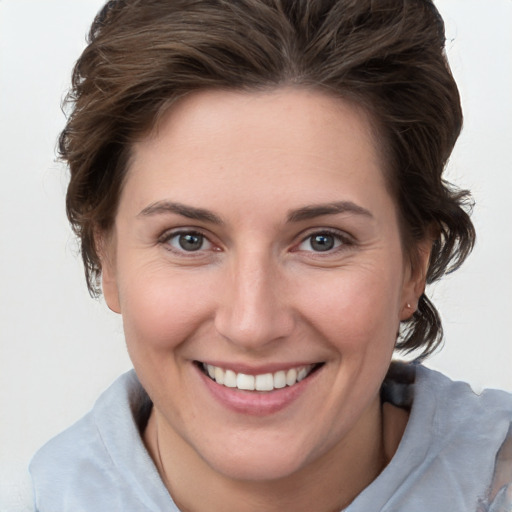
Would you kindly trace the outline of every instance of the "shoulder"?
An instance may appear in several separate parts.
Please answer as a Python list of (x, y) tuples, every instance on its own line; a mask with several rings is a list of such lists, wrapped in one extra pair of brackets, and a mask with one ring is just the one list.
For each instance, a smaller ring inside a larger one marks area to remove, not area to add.
[[(439, 438), (451, 434), (474, 436), (475, 432), (482, 430), (489, 435), (496, 435), (499, 439), (507, 431), (512, 418), (512, 394), (499, 390), (485, 390), (481, 393), (476, 394), (468, 383), (454, 381), (438, 372), (417, 364), (393, 363), (382, 387), (383, 400), (411, 410), (410, 428), (421, 426), (422, 431), (429, 427), (434, 436)], [(492, 429), (488, 426), (492, 420)]]
[[(356, 499), (348, 510), (352, 512), (377, 509), (387, 512), (411, 510), (418, 512), (449, 512), (461, 510), (472, 512), (483, 511), (502, 512), (489, 507), (495, 497), (493, 480), (497, 472), (496, 463), (502, 456), (512, 420), (512, 395), (499, 390), (488, 390), (476, 395), (468, 384), (454, 381), (439, 373), (419, 365), (400, 365), (392, 367), (383, 387), (383, 399), (401, 407), (410, 408), (410, 416), (396, 453), (379, 477)], [(502, 475), (498, 485), (502, 488), (507, 482)]]
[(472, 482), (472, 489), (479, 489), (477, 498), (478, 506), (472, 510), (490, 512), (507, 512), (512, 509), (512, 394), (499, 390), (485, 390), (481, 393), (475, 393), (467, 383), (453, 382), (441, 374), (422, 368), (419, 372), (419, 383), (428, 392), (436, 392), (436, 404), (433, 422), (436, 431), (434, 453), (437, 459)]
[(487, 510), (496, 493), (493, 489), (498, 469), (496, 464), (503, 447), (509, 438), (512, 421), (512, 394), (498, 390), (485, 390), (481, 393), (476, 394), (468, 383), (453, 381), (440, 373), (420, 366), (416, 372), (415, 394), (410, 434), (412, 439), (419, 444), (419, 439), (428, 436), (429, 440), (422, 469), (424, 481), (432, 483), (432, 490), (444, 491), (453, 503), (460, 503), (464, 510), (475, 511), (484, 504)]
[[(91, 411), (75, 424), (51, 440), (38, 451), (31, 461), (30, 470), (33, 482), (37, 510), (42, 512), (55, 510), (76, 512), (88, 510), (102, 511), (119, 510), (131, 511), (152, 509), (148, 504), (152, 500), (146, 496), (146, 489), (151, 490), (151, 485), (155, 486), (165, 499), (169, 496), (159, 485), (160, 481), (155, 468), (143, 445), (139, 431), (140, 420), (152, 405), (132, 370), (120, 377), (100, 397)], [(147, 486), (143, 479), (150, 481)], [(125, 501), (131, 504), (125, 507)]]
[(502, 439), (512, 420), (512, 394), (499, 390), (488, 389), (476, 394), (468, 383), (453, 381), (441, 373), (418, 365), (416, 371), (415, 396), (414, 401), (417, 408), (424, 408), (431, 414), (434, 427), (441, 434), (446, 434), (450, 431), (457, 430), (459, 434), (466, 432), (470, 435), (481, 431)]
[(507, 437), (512, 421), (512, 394), (499, 390), (485, 390), (481, 393), (475, 393), (469, 384), (452, 380), (438, 372), (419, 366), (416, 370), (416, 381), (414, 387), (414, 401), (411, 414), (411, 434), (415, 439), (429, 435), (428, 456), (459, 472), (462, 476), (467, 473), (483, 479), (492, 477), (496, 455)]

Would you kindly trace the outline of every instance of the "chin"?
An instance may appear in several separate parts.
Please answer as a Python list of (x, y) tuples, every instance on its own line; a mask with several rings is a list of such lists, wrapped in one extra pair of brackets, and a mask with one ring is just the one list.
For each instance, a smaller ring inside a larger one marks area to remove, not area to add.
[(281, 439), (276, 442), (259, 443), (244, 441), (243, 448), (227, 445), (219, 442), (217, 446), (226, 446), (219, 454), (217, 450), (213, 454), (210, 450), (202, 455), (203, 459), (218, 473), (230, 479), (255, 482), (274, 481), (283, 479), (298, 472), (308, 464), (304, 443), (284, 443)]
[(234, 461), (229, 457), (221, 461), (215, 462), (212, 466), (215, 471), (230, 479), (241, 481), (254, 482), (274, 481), (284, 479), (297, 472), (301, 469), (302, 465), (297, 461), (291, 461), (283, 459), (283, 457), (269, 459), (258, 456), (257, 458), (241, 460), (237, 456)]

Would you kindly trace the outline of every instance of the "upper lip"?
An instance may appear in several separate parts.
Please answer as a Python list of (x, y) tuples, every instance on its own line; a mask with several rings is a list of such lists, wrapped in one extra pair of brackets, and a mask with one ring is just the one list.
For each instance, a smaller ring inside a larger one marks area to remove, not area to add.
[(296, 368), (306, 367), (312, 365), (318, 365), (324, 363), (321, 361), (303, 361), (282, 363), (268, 363), (260, 365), (253, 365), (245, 363), (232, 362), (228, 362), (216, 360), (201, 360), (203, 361), (196, 360), (197, 363), (219, 367), (225, 370), (231, 370), (237, 373), (242, 373), (248, 375), (257, 375), (269, 373), (275, 373), (279, 371), (285, 371)]

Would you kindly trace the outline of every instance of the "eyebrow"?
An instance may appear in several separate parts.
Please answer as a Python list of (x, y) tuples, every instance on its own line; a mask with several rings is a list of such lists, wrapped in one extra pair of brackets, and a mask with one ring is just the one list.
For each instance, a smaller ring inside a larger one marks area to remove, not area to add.
[[(332, 202), (331, 203), (314, 205), (309, 205), (289, 212), (287, 219), (287, 223), (292, 223), (307, 220), (326, 215), (332, 215), (344, 213), (353, 213), (373, 218), (373, 216), (370, 211), (350, 201)], [(214, 213), (206, 209), (194, 207), (175, 202), (167, 201), (158, 201), (144, 208), (137, 216), (147, 216), (170, 213), (180, 215), (192, 219), (222, 225), (223, 221)]]
[(350, 201), (340, 201), (331, 203), (306, 206), (289, 212), (287, 220), (289, 223), (307, 220), (326, 215), (332, 215), (344, 213), (352, 213), (365, 216), (370, 218), (374, 218), (370, 211)]
[(160, 201), (153, 203), (142, 210), (136, 217), (170, 213), (177, 214), (192, 219), (207, 222), (219, 225), (223, 224), (223, 221), (219, 217), (209, 210), (194, 207), (175, 202), (167, 201)]

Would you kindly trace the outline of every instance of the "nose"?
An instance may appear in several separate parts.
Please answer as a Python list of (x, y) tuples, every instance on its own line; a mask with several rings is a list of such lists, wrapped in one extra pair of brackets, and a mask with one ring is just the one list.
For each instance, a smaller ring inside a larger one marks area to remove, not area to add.
[(261, 350), (276, 341), (281, 340), (290, 335), (294, 327), (294, 318), (293, 309), (287, 295), (286, 279), (279, 267), (279, 262), (273, 262), (269, 255), (253, 252), (234, 259), (225, 275), (225, 279), (219, 294), (219, 302), (215, 317), (216, 328), (220, 335), (230, 342), (246, 350)]

